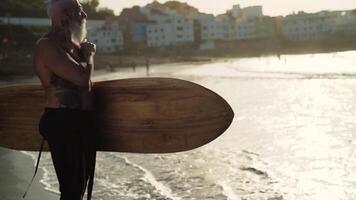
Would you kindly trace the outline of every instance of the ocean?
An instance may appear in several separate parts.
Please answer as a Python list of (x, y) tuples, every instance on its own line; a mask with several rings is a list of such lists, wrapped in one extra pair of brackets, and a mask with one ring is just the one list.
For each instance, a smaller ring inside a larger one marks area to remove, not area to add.
[[(193, 64), (175, 64), (152, 66), (150, 73), (152, 77), (170, 77), (188, 80), (209, 88), (225, 98), (231, 105), (235, 112), (235, 118), (229, 129), (219, 138), (207, 145), (192, 151), (173, 154), (135, 154), (100, 152), (98, 154), (93, 196), (95, 200), (223, 200), (356, 200), (356, 55), (356, 51), (343, 52), (316, 54), (269, 56), (254, 58), (226, 58), (207, 63)], [(58, 193), (58, 185), (50, 155), (46, 153), (42, 157), (40, 166), (45, 172), (40, 181), (48, 191)], [(98, 80), (145, 76), (144, 68), (140, 68), (133, 72), (119, 72), (95, 78)], [(37, 153), (24, 152), (32, 157), (37, 160)]]

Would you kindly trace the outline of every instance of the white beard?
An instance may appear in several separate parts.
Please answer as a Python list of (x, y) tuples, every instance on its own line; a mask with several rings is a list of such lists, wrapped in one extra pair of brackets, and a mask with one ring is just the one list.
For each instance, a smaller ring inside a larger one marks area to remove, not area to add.
[(78, 45), (83, 42), (86, 37), (87, 34), (86, 21), (84, 18), (81, 24), (77, 22), (72, 23), (70, 27), (69, 27), (71, 34), (71, 38), (74, 43)]

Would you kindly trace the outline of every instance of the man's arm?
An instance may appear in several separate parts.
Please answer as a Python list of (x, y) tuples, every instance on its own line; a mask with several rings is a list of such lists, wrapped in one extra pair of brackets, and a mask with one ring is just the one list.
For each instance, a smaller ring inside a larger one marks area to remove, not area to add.
[(88, 59), (87, 65), (85, 68), (77, 62), (67, 53), (54, 45), (51, 41), (45, 40), (41, 40), (37, 45), (35, 52), (35, 56), (42, 58), (40, 59), (46, 67), (55, 74), (63, 79), (67, 80), (80, 87), (88, 87), (89, 82), (92, 71), (93, 65), (93, 58)]
[(90, 80), (93, 74), (94, 70), (94, 56), (96, 52), (96, 45), (92, 43), (87, 42), (86, 38), (83, 43), (81, 45), (81, 52), (83, 56), (86, 61), (87, 66), (86, 67), (89, 71), (90, 69), (89, 76), (90, 88), (93, 87), (93, 84), (91, 80)]

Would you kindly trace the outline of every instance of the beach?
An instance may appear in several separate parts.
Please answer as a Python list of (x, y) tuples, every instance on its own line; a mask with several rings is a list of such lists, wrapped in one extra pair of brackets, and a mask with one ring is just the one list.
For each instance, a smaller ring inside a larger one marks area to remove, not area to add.
[[(3, 148), (0, 147), (0, 186), (0, 200), (20, 200), (29, 184), (34, 172), (35, 168), (33, 159), (31, 157), (20, 152)], [(38, 200), (42, 199), (49, 200), (58, 200), (59, 196), (58, 195), (45, 190), (43, 185), (40, 182), (40, 180), (43, 176), (43, 171), (40, 167), (36, 176), (29, 190), (25, 199), (28, 200)]]
[[(356, 93), (354, 89), (356, 84), (356, 51), (318, 54), (270, 56), (258, 58), (230, 59), (207, 63), (173, 64), (152, 66), (149, 77), (165, 77), (178, 78), (197, 83), (214, 91), (229, 102), (236, 114), (232, 124), (223, 135), (207, 145), (192, 151), (173, 154), (135, 154), (98, 152), (93, 196), (93, 200), (204, 200), (208, 199), (219, 200), (316, 200), (335, 199), (352, 200), (356, 199), (356, 150), (355, 120), (356, 110)], [(26, 155), (17, 152), (1, 150), (1, 195), (4, 190), (10, 199), (14, 191), (22, 189), (14, 199), (20, 199), (32, 176), (38, 152), (31, 152)], [(52, 199), (46, 196), (54, 194), (43, 190), (56, 192), (58, 185), (50, 157), (47, 152), (41, 159), (39, 173), (28, 195), (37, 195), (42, 199)], [(121, 70), (108, 74), (101, 72), (96, 74), (95, 81), (140, 77), (146, 77), (145, 67), (137, 67), (136, 71), (128, 70)]]

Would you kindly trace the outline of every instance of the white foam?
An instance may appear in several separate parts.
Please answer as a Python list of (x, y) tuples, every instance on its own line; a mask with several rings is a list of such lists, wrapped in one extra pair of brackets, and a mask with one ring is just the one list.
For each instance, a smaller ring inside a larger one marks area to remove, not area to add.
[(59, 190), (51, 186), (53, 185), (50, 184), (50, 180), (51, 180), (49, 175), (50, 175), (49, 169), (48, 171), (45, 167), (41, 167), (42, 170), (44, 171), (42, 179), (40, 180), (40, 184), (41, 183), (45, 186), (45, 190), (52, 192), (56, 194), (60, 194)]
[[(39, 182), (44, 185), (44, 189), (48, 191), (56, 194), (60, 194), (60, 193), (57, 188), (52, 187), (52, 186), (50, 182), (50, 174), (49, 170), (45, 167), (41, 166), (41, 162), (40, 161), (39, 167), (42, 171), (43, 169), (43, 176), (41, 177)], [(33, 163), (35, 167), (36, 165), (36, 164), (38, 157), (38, 152), (37, 155), (34, 152), (20, 151), (22, 153), (29, 156), (35, 161)], [(41, 158), (43, 158), (43, 151), (42, 154)], [(43, 162), (43, 159), (42, 160)]]
[(160, 182), (156, 180), (156, 179), (152, 173), (146, 169), (141, 166), (134, 163), (129, 160), (125, 157), (122, 157), (125, 161), (126, 162), (131, 165), (142, 170), (145, 174), (144, 178), (151, 184), (164, 196), (173, 200), (181, 200), (181, 198), (179, 197), (177, 197), (173, 194), (171, 189)]
[(36, 165), (37, 157), (38, 156), (34, 155), (35, 154), (30, 152), (24, 151), (19, 151), (19, 152), (29, 156), (35, 161), (34, 164), (35, 167)]
[(220, 181), (218, 184), (222, 186), (223, 190), (223, 194), (229, 199), (227, 200), (240, 200), (242, 199), (235, 194), (230, 186), (231, 185), (226, 184), (228, 183), (224, 181)]

